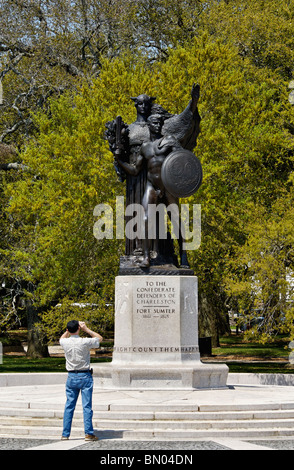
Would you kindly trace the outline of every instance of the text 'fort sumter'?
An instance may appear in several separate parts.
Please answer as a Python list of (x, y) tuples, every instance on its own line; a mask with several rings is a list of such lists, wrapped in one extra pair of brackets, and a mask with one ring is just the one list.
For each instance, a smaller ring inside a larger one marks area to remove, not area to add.
[(167, 318), (176, 312), (177, 304), (177, 295), (175, 286), (171, 285), (165, 281), (150, 280), (146, 281), (136, 288), (135, 298), (136, 306), (136, 312), (146, 318), (156, 317), (163, 318)]

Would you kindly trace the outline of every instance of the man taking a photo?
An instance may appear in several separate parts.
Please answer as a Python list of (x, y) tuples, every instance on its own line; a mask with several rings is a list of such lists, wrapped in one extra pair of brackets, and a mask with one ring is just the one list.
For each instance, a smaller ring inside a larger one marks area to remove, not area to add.
[[(90, 350), (99, 348), (100, 343), (103, 339), (101, 335), (92, 331), (86, 326), (85, 322), (80, 322), (73, 320), (67, 323), (67, 329), (60, 339), (60, 344), (64, 350), (66, 361), (66, 368), (68, 372), (68, 376), (66, 384), (66, 394), (67, 400), (65, 406), (63, 422), (63, 428), (62, 439), (68, 439), (70, 435), (73, 416), (80, 391), (81, 391), (85, 434), (85, 440), (99, 440), (94, 434), (92, 419), (93, 414), (92, 407), (93, 381), (92, 372), (90, 368)], [(81, 330), (90, 335), (92, 338), (83, 338), (79, 336)]]

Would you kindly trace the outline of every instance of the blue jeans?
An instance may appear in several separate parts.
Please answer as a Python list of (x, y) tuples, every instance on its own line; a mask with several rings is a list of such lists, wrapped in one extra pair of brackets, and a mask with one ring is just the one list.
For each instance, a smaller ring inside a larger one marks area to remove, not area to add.
[(94, 434), (92, 422), (92, 418), (93, 414), (92, 407), (93, 379), (90, 372), (82, 372), (78, 373), (69, 373), (66, 384), (66, 394), (67, 400), (65, 405), (63, 421), (63, 431), (62, 436), (66, 437), (70, 436), (72, 422), (77, 400), (81, 390), (84, 424), (85, 435), (90, 434)]

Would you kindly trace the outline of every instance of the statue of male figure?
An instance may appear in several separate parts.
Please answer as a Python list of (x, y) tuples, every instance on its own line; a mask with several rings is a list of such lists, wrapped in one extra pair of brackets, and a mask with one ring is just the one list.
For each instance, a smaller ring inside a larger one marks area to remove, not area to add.
[[(139, 174), (144, 164), (147, 163), (147, 181), (143, 197), (141, 202), (144, 210), (144, 219), (145, 237), (143, 243), (143, 262), (139, 265), (146, 268), (150, 266), (150, 249), (153, 239), (149, 235), (151, 224), (155, 222), (151, 217), (151, 211), (154, 218), (154, 207), (161, 203), (170, 208), (177, 206), (177, 215), (179, 215), (178, 207), (179, 203), (178, 198), (174, 197), (165, 187), (161, 178), (161, 171), (162, 165), (166, 157), (172, 152), (182, 148), (178, 141), (172, 136), (162, 136), (161, 131), (164, 121), (162, 115), (151, 115), (147, 120), (150, 133), (150, 140), (142, 144), (140, 154), (134, 166), (117, 159), (118, 164), (128, 173), (132, 175)], [(178, 235), (181, 263), (181, 267), (189, 267), (186, 251), (183, 248), (183, 238), (181, 232), (181, 226), (179, 217), (171, 217), (171, 214), (168, 210), (168, 214), (174, 224), (178, 224), (173, 228)], [(158, 252), (158, 238), (155, 239), (154, 250)]]

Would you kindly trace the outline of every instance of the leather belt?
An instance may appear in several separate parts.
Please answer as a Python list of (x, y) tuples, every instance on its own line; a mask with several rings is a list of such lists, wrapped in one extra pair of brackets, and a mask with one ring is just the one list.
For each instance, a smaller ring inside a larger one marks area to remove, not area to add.
[(92, 375), (93, 369), (87, 369), (85, 370), (72, 370), (67, 372), (72, 373), (83, 373), (90, 372)]

